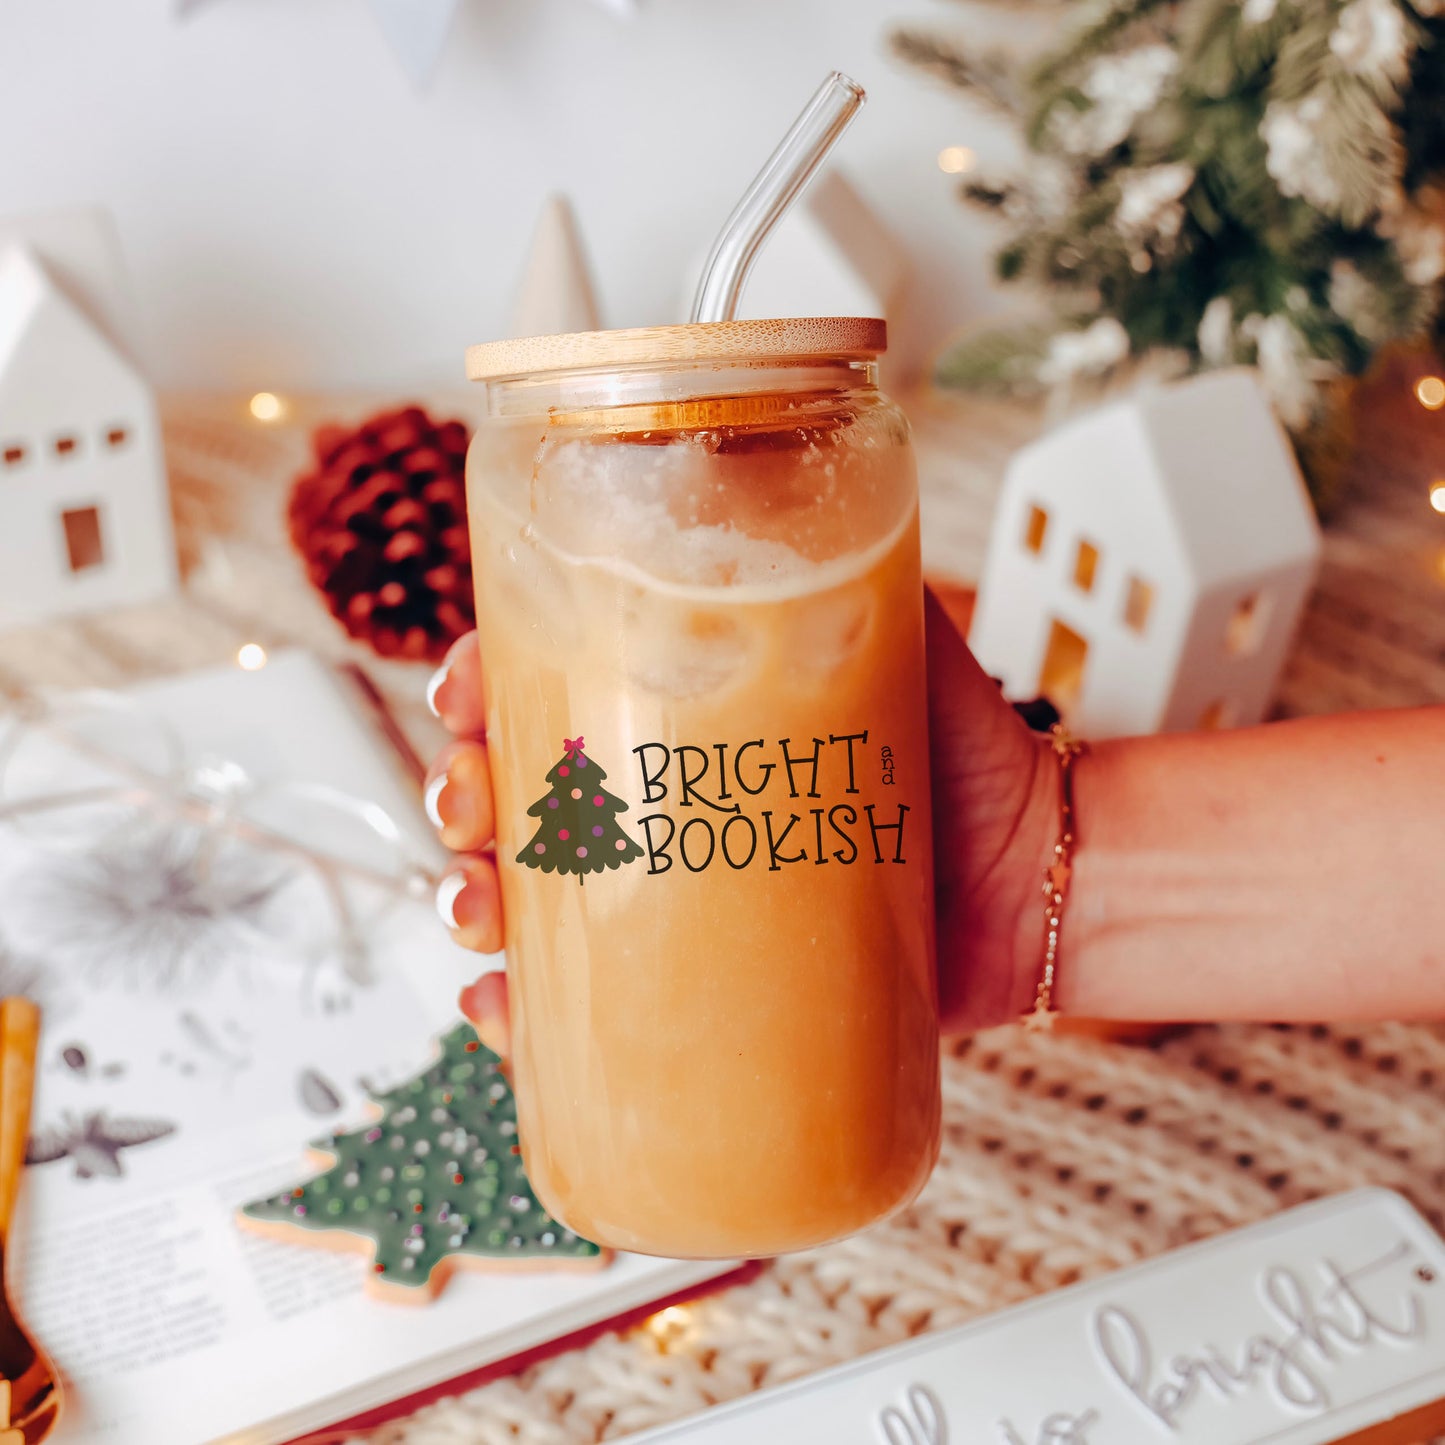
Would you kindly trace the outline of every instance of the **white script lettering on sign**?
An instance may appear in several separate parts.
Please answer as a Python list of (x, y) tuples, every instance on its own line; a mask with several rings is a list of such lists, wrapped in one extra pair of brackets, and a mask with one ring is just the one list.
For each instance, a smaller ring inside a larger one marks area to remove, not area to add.
[(1363, 1189), (1290, 1210), (1271, 1219), (945, 1332), (940, 1332), (634, 1439), (636, 1445), (753, 1445), (761, 1441), (808, 1445), (1307, 1445), (1349, 1440), (1429, 1438), (1445, 1420), (1445, 1244), (1407, 1201), (1389, 1190)]

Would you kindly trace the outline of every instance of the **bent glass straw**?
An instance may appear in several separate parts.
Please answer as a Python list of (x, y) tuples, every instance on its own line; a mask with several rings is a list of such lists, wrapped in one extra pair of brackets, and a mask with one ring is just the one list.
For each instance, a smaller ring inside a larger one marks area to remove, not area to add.
[(736, 206), (713, 245), (701, 277), (691, 316), (692, 323), (733, 320), (751, 267), (768, 236), (812, 178), (867, 98), (861, 85), (835, 70), (816, 92)]

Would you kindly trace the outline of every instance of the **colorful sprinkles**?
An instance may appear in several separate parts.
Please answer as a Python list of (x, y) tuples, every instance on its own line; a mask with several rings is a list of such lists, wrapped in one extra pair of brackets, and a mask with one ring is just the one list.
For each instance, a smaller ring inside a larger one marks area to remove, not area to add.
[(384, 1115), (379, 1124), (319, 1141), (335, 1162), (317, 1178), (245, 1207), (243, 1216), (264, 1223), (284, 1224), (297, 1232), (343, 1230), (368, 1237), (374, 1245), (373, 1273), (388, 1276), (389, 1287), (426, 1289), (436, 1268), (450, 1256), (529, 1258), (540, 1264), (599, 1260), (602, 1250), (563, 1228), (538, 1202), (526, 1177), (516, 1142), (516, 1103), (495, 1056), (484, 1049), (469, 1024), (460, 1024), (441, 1040), (441, 1056), (424, 1074), (374, 1098)]

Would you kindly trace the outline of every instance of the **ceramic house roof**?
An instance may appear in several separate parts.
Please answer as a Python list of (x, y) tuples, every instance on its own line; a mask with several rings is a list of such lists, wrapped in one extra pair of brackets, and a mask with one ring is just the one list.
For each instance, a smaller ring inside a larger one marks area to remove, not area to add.
[(113, 216), (99, 207), (71, 207), (0, 216), (0, 255), (16, 244), (27, 246), (52, 281), (101, 332), (128, 358), (137, 362), (134, 303)]
[(46, 300), (51, 288), (49, 279), (28, 249), (19, 245), (13, 245), (0, 252), (0, 370), (6, 369), (14, 359), (36, 315)]
[(1056, 504), (1075, 512), (1094, 510), (1098, 518), (1091, 530), (1108, 542), (1108, 517), (1125, 507), (1147, 509), (1128, 520), (1137, 532), (1164, 523), (1182, 564), (1201, 584), (1253, 575), (1314, 557), (1320, 546), (1315, 516), (1290, 445), (1252, 371), (1240, 368), (1209, 373), (1172, 385), (1143, 388), (1129, 398), (1101, 408), (1062, 426), (1029, 449), (1029, 473), (1046, 470), (1063, 481), (1046, 487)]
[(1156, 388), (1140, 397), (1139, 409), (1172, 516), (1198, 574), (1209, 579), (1250, 575), (1275, 566), (1303, 561), (1317, 554), (1320, 544), (1318, 526), (1293, 450), (1253, 372), (1237, 369), (1202, 375), (1183, 385)]
[(30, 364), (24, 357), (27, 347), (48, 327), (48, 335), (64, 347), (65, 380), (73, 387), (101, 384), (144, 386), (143, 380), (128, 359), (57, 284), (28, 246), (16, 242), (0, 250), (0, 387), (8, 381), (27, 389), (43, 389), (48, 380), (32, 375)]

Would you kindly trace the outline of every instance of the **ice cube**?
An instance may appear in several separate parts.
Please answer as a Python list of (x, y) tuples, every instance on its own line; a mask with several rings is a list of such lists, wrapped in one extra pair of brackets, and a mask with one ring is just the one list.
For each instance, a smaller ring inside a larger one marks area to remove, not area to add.
[(640, 615), (625, 635), (629, 680), (653, 695), (674, 700), (692, 699), (723, 692), (739, 682), (750, 660), (751, 642), (747, 628), (737, 620), (718, 611), (673, 609), (654, 604), (651, 614)]
[(864, 583), (857, 583), (811, 597), (801, 599), (791, 607), (790, 659), (796, 666), (798, 676), (809, 686), (821, 678), (830, 677), (860, 653), (872, 629), (874, 602), (871, 590)]

